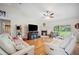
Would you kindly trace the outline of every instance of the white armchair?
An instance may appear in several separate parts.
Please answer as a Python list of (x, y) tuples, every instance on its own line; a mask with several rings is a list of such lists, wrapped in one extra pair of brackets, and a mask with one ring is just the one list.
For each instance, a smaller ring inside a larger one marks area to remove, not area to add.
[[(22, 44), (19, 44), (18, 48), (20, 48), (18, 51), (16, 48), (16, 44), (13, 42), (12, 41), (10, 38), (10, 36), (9, 38), (7, 34), (1, 34), (0, 37), (0, 54), (3, 55), (30, 55), (34, 54), (34, 46), (31, 46), (29, 45), (25, 42), (21, 40), (20, 43)], [(18, 43), (18, 42), (17, 41), (17, 43)]]
[(76, 37), (73, 35), (69, 35), (69, 36), (62, 40), (58, 39), (59, 40), (61, 41), (53, 40), (53, 38), (51, 43), (49, 43), (45, 42), (46, 50), (47, 48), (47, 53), (51, 55), (68, 55), (72, 54), (73, 51), (76, 44)]

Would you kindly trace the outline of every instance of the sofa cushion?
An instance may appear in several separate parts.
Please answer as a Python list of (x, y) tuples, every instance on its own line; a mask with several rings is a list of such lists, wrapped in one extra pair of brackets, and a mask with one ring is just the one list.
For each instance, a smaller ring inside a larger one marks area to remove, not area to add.
[(15, 42), (15, 48), (18, 50), (20, 50), (26, 47), (19, 39), (16, 39)]
[(65, 48), (69, 45), (72, 40), (72, 35), (70, 35), (65, 38), (64, 39), (62, 42), (61, 46), (59, 47)]
[(7, 55), (7, 53), (0, 48), (0, 55)]
[(11, 54), (16, 52), (16, 49), (14, 47), (12, 42), (9, 38), (7, 34), (1, 34), (0, 37), (0, 47), (5, 50), (8, 54)]
[(18, 50), (20, 50), (29, 46), (30, 45), (23, 41), (23, 39), (21, 37), (17, 36), (17, 37), (12, 39), (12, 40), (14, 43), (15, 48)]
[(65, 51), (69, 53), (70, 55), (72, 53), (74, 49), (76, 44), (76, 39), (74, 35), (71, 39), (71, 43), (70, 41), (68, 45), (65, 49)]
[(66, 55), (65, 51), (62, 49), (58, 47), (54, 48), (53, 54), (56, 55)]

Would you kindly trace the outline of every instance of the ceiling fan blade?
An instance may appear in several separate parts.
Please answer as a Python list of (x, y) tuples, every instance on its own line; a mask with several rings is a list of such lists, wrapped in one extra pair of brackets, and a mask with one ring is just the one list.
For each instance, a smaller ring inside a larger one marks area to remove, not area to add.
[(52, 15), (54, 15), (54, 13), (49, 14)]

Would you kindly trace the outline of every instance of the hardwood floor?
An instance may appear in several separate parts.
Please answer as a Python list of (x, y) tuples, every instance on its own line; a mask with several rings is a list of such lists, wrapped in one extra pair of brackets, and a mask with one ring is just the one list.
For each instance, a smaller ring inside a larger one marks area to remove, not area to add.
[(79, 43), (77, 43), (73, 52), (72, 55), (79, 55)]
[(28, 40), (24, 41), (31, 45), (34, 45), (35, 47), (34, 51), (34, 55), (46, 55), (45, 50), (44, 44), (42, 39), (38, 38), (40, 39)]

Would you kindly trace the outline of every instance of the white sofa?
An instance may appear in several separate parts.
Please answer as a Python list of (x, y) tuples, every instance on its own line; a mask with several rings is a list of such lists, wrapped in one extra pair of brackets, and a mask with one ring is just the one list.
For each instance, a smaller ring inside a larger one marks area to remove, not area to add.
[[(21, 39), (18, 45), (16, 47), (16, 45), (7, 34), (1, 34), (0, 37), (0, 55), (33, 55), (34, 53), (34, 46), (31, 46), (26, 43), (24, 43)], [(19, 50), (16, 49), (17, 47), (18, 49)], [(18, 43), (18, 42), (17, 41), (17, 43)]]
[(76, 35), (75, 37), (72, 33), (72, 35), (69, 35), (62, 40), (57, 38), (51, 40), (53, 41), (49, 43), (47, 42), (45, 42), (45, 46), (47, 51), (47, 54), (54, 55), (68, 55), (72, 54), (73, 51), (75, 47), (76, 43)]

